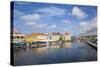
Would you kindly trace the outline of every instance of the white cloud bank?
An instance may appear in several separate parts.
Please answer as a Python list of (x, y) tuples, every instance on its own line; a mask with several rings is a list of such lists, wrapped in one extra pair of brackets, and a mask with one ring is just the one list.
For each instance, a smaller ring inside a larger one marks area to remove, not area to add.
[(36, 10), (33, 11), (44, 13), (42, 14), (44, 14), (48, 16), (54, 16), (65, 15), (65, 14), (67, 10), (53, 6), (49, 7), (40, 8)]
[(29, 26), (33, 29), (43, 28), (47, 26), (47, 24), (43, 23), (41, 23), (37, 22), (41, 19), (41, 15), (37, 13), (32, 13), (34, 14), (23, 15), (19, 18), (24, 22), (24, 24)]
[(73, 7), (72, 11), (72, 15), (79, 19), (83, 19), (87, 17), (88, 15), (78, 7), (74, 6), (76, 7)]
[(21, 16), (20, 18), (25, 21), (32, 21), (39, 20), (40, 19), (40, 15), (36, 13), (35, 14), (25, 15)]
[(97, 34), (97, 17), (95, 17), (90, 21), (84, 21), (80, 22), (80, 33), (82, 34), (89, 35), (93, 34)]
[(56, 28), (56, 25), (53, 24), (53, 25), (48, 26), (49, 29), (53, 29)]
[(39, 23), (38, 21), (42, 20), (41, 19), (41, 15), (37, 13), (33, 13), (35, 14), (23, 15), (19, 18), (24, 22), (24, 24), (29, 26), (33, 29), (38, 29), (43, 28), (52, 29), (56, 28), (56, 25), (52, 24), (53, 25), (48, 25), (45, 23)]

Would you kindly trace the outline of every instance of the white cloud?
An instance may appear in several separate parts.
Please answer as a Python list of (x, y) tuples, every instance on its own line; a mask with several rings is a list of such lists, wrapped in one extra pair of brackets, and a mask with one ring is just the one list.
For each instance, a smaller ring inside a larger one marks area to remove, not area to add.
[(91, 27), (95, 27), (96, 29), (97, 25), (97, 17), (94, 17), (91, 21)]
[(32, 22), (25, 22), (25, 25), (29, 26), (33, 29), (43, 28), (47, 26), (48, 25), (44, 23), (42, 24), (34, 21)]
[(60, 8), (52, 6), (50, 7), (41, 8), (34, 11), (39, 12), (40, 12), (46, 15), (51, 16), (52, 16), (65, 15), (66, 11), (65, 9)]
[(25, 21), (35, 21), (40, 19), (40, 15), (37, 13), (33, 14), (27, 15), (20, 16), (22, 17), (19, 18)]
[(88, 15), (83, 11), (79, 8), (75, 6), (76, 7), (73, 7), (72, 11), (72, 15), (78, 18), (79, 19), (83, 19), (87, 17)]
[(19, 18), (22, 20), (25, 25), (29, 26), (33, 29), (43, 28), (47, 26), (48, 25), (44, 23), (40, 23), (37, 21), (40, 21), (41, 16), (37, 13), (33, 13), (35, 14), (23, 15)]
[(88, 26), (89, 22), (85, 21), (81, 21), (83, 22), (80, 22), (80, 26), (84, 27), (87, 26)]
[(49, 29), (53, 29), (56, 28), (56, 25), (52, 24), (54, 25), (48, 26)]
[(29, 22), (25, 22), (25, 25), (29, 25), (30, 26), (38, 24), (34, 21), (32, 22), (33, 21)]
[(94, 17), (92, 20), (88, 21), (82, 21), (80, 24), (80, 33), (83, 34), (88, 35), (92, 34), (96, 34), (97, 32), (97, 17)]
[[(42, 18), (43, 18), (43, 16), (47, 17), (47, 19), (49, 15), (49, 17), (54, 16), (58, 16), (65, 15), (66, 11), (65, 9), (60, 8), (52, 6), (51, 7), (47, 7), (41, 8), (34, 10), (36, 13), (30, 14), (24, 14), (20, 16), (19, 17), (22, 22), (26, 25), (31, 27), (33, 29), (43, 28), (46, 27), (48, 29), (52, 29), (56, 28), (56, 25), (52, 24), (53, 25), (48, 25), (44, 23), (40, 23)], [(23, 4), (25, 3), (21, 3), (19, 4)], [(42, 14), (37, 13), (39, 12)], [(19, 14), (21, 14), (20, 12)]]
[(81, 23), (80, 21), (80, 30), (83, 32), (85, 32), (90, 29), (89, 24), (90, 23), (86, 21), (82, 21)]
[(33, 30), (34, 29), (39, 28), (43, 28), (47, 26), (47, 24), (36, 24), (32, 25)]

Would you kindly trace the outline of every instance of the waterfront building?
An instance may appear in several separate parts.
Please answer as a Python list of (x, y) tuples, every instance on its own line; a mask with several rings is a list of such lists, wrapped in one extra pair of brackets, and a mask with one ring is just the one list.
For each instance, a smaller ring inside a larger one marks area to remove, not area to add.
[(25, 43), (25, 34), (20, 33), (16, 32), (13, 32), (11, 35), (12, 39), (12, 43)]
[(46, 41), (48, 39), (48, 35), (43, 33), (33, 33), (31, 34), (26, 36), (26, 40), (32, 42), (38, 42), (36, 41), (40, 42), (38, 41), (42, 42), (40, 41)]
[(63, 38), (65, 38), (63, 40), (67, 41), (71, 41), (71, 37), (70, 33), (66, 32), (63, 34)]
[(49, 33), (51, 34), (51, 41), (59, 41), (61, 34), (58, 32)]

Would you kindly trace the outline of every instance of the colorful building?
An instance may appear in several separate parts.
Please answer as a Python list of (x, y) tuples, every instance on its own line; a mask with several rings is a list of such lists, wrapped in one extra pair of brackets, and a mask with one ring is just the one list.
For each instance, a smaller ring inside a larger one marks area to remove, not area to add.
[(38, 42), (36, 41), (40, 42), (38, 41), (42, 42), (40, 41), (46, 41), (48, 39), (48, 35), (43, 33), (31, 33), (33, 34), (26, 35), (26, 41), (31, 42)]
[(14, 32), (11, 34), (12, 39), (12, 43), (25, 43), (25, 34)]

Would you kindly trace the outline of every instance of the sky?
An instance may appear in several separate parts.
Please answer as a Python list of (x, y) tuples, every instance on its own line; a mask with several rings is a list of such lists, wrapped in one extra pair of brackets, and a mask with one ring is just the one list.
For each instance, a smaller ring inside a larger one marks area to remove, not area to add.
[(13, 23), (14, 25), (14, 29), (15, 31), (23, 33), (28, 34), (35, 32), (40, 32), (44, 33), (53, 32), (59, 32), (61, 33), (68, 32), (72, 35), (74, 36), (88, 34), (96, 34), (97, 32), (97, 7), (95, 6), (76, 5), (68, 4), (61, 4), (45, 3), (30, 2), (16, 1), (15, 0), (13, 7), (15, 8), (11, 11), (13, 11), (13, 19), (14, 21), (10, 23)]

